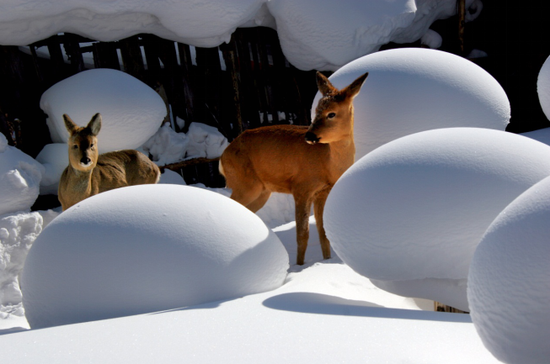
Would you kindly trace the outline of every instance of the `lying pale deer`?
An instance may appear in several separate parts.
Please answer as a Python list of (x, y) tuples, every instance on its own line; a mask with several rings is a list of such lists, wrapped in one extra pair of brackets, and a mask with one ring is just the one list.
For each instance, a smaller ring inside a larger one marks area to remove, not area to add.
[(295, 213), (297, 233), (297, 265), (303, 265), (309, 237), (309, 216), (312, 202), (324, 259), (331, 258), (330, 243), (326, 236), (323, 223), (323, 211), (328, 194), (339, 177), (354, 163), (355, 149), (353, 134), (354, 127), (353, 100), (360, 90), (368, 74), (364, 74), (342, 90), (336, 89), (325, 76), (317, 72), (317, 84), (322, 96), (318, 104), (313, 122), (310, 126), (277, 125), (247, 130), (235, 139), (226, 149), (220, 158), (220, 172), (225, 176), (227, 187), (232, 189), (231, 198), (239, 202), (255, 213), (266, 203), (272, 192), (288, 193), (293, 195), (295, 202)]
[(96, 113), (86, 127), (81, 127), (75, 124), (68, 115), (64, 114), (63, 117), (69, 136), (68, 144), (69, 164), (62, 174), (59, 184), (58, 197), (64, 210), (89, 197), (105, 191), (125, 186), (157, 183), (160, 177), (160, 169), (147, 156), (135, 150), (125, 150), (99, 154), (97, 136), (101, 127), (101, 115)]

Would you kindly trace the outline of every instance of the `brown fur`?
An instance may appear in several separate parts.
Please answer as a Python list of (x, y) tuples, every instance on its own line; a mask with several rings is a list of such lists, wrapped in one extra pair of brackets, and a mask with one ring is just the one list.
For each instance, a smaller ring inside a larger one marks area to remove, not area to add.
[(160, 169), (148, 157), (135, 150), (125, 150), (107, 153), (99, 155), (97, 145), (97, 136), (101, 127), (101, 114), (94, 115), (86, 127), (80, 127), (73, 122), (67, 114), (63, 115), (66, 127), (69, 133), (68, 147), (69, 151), (69, 165), (64, 171), (59, 182), (58, 197), (64, 210), (81, 201), (93, 195), (113, 189), (126, 186), (142, 184), (157, 183), (160, 177)]
[(279, 125), (247, 130), (235, 139), (226, 149), (220, 158), (220, 172), (225, 176), (227, 187), (232, 189), (231, 198), (239, 202), (254, 212), (258, 211), (267, 201), (272, 192), (291, 193), (295, 200), (295, 210), (297, 229), (297, 264), (303, 265), (309, 236), (309, 213), (313, 204), (324, 260), (331, 257), (330, 244), (325, 234), (323, 222), (323, 210), (329, 192), (340, 176), (353, 164), (355, 156), (355, 146), (353, 138), (353, 102), (368, 74), (363, 75), (347, 87), (341, 90), (336, 89), (325, 76), (318, 72), (317, 79), (318, 87), (323, 96), (317, 105), (315, 118), (310, 126)]

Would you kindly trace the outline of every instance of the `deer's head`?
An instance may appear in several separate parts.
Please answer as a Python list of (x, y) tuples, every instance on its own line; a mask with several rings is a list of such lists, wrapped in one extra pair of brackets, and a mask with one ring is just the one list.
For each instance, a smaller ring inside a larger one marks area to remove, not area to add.
[(69, 164), (75, 169), (84, 172), (88, 171), (94, 168), (97, 162), (98, 156), (97, 135), (101, 128), (101, 116), (98, 112), (92, 118), (86, 127), (81, 127), (74, 123), (70, 117), (65, 113), (63, 116), (66, 128), (69, 133), (68, 147), (69, 155)]
[(353, 100), (360, 90), (369, 73), (366, 73), (358, 78), (349, 85), (341, 90), (336, 89), (328, 79), (321, 73), (317, 71), (317, 86), (323, 97), (318, 102), (315, 116), (305, 136), (306, 142), (310, 144), (323, 143), (330, 143), (342, 140), (353, 136)]

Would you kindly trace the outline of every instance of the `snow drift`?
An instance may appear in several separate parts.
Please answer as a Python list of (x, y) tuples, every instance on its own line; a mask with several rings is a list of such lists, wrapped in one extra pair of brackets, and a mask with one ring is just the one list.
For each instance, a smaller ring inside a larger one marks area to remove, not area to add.
[(468, 298), (473, 322), (485, 346), (500, 360), (506, 363), (546, 363), (550, 357), (550, 348), (547, 341), (550, 336), (550, 316), (548, 312), (547, 304), (550, 300), (550, 244), (548, 238), (550, 234), (550, 177), (536, 184), (521, 195), (502, 211), (490, 226), (479, 245), (472, 260), (468, 281)]
[(45, 170), (43, 166), (35, 160), (15, 147), (9, 146), (6, 137), (0, 132), (0, 215), (21, 211), (28, 211), (34, 203), (39, 194), (40, 188), (40, 183)]
[[(356, 147), (356, 160), (382, 145), (400, 137), (425, 130), (450, 127), (478, 127), (504, 130), (510, 119), (510, 105), (504, 90), (492, 76), (480, 67), (461, 57), (441, 51), (418, 48), (406, 48), (383, 51), (365, 56), (347, 64), (328, 78), (336, 88), (345, 87), (362, 74), (369, 71), (369, 76), (354, 102), (355, 116), (354, 134)], [(312, 113), (321, 96), (318, 92), (313, 102)]]
[(55, 143), (67, 143), (68, 136), (62, 116), (67, 113), (79, 126), (86, 126), (93, 115), (99, 112), (102, 116), (102, 128), (99, 135), (99, 149), (100, 153), (123, 149), (134, 149), (139, 147), (147, 141), (159, 128), (166, 115), (166, 105), (158, 93), (144, 83), (130, 75), (120, 71), (109, 69), (93, 69), (78, 73), (57, 83), (44, 92), (40, 101), (40, 107), (48, 115), (47, 122), (52, 139)]
[(42, 230), (43, 218), (37, 211), (31, 213), (21, 213), (0, 217), (0, 306), (14, 306), (21, 303), (22, 296), (19, 284), (18, 274), (12, 274), (13, 271), (17, 273), (22, 270), (27, 254), (33, 242)]
[(448, 128), (422, 132), (398, 139), (381, 147), (359, 160), (338, 180), (327, 200), (325, 212), (325, 223), (327, 234), (335, 251), (344, 262), (359, 273), (375, 280), (375, 284), (394, 293), (436, 300), (463, 310), (468, 310), (465, 285), (472, 256), (486, 229), (501, 211), (514, 199), (537, 182), (550, 175), (550, 147), (525, 137), (505, 132), (478, 128)]
[[(102, 41), (120, 40), (139, 33), (152, 33), (164, 38), (200, 47), (214, 47), (228, 41), (237, 27), (267, 26), (277, 30), (283, 51), (289, 61), (300, 69), (334, 70), (361, 56), (378, 50), (380, 46), (389, 42), (406, 43), (421, 39), (435, 20), (449, 17), (456, 14), (456, 2), (452, 0), (385, 0), (368, 1), (356, 0), (325, 1), (321, 4), (311, 0), (209, 0), (177, 1), (161, 0), (152, 2), (144, 0), (125, 0), (92, 2), (84, 0), (54, 2), (6, 0), (0, 4), (0, 44), (13, 45), (24, 45), (44, 39), (60, 32), (71, 32)], [(468, 20), (474, 19), (482, 9), (481, 0), (466, 0)]]
[(22, 275), (23, 303), (28, 321), (32, 328), (44, 327), (123, 316), (170, 309), (242, 296), (274, 289), (283, 284), (289, 264), (287, 253), (277, 236), (254, 214), (233, 200), (209, 191), (193, 187), (173, 185), (143, 185), (122, 188), (102, 193), (87, 199), (65, 211), (49, 225), (36, 240), (28, 255)]

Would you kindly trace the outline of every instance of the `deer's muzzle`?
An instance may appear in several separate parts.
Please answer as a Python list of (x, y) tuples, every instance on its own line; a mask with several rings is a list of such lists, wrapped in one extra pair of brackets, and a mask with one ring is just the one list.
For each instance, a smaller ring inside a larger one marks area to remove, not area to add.
[(315, 144), (319, 142), (320, 138), (318, 138), (316, 134), (310, 131), (307, 131), (305, 135), (305, 139), (308, 144)]

